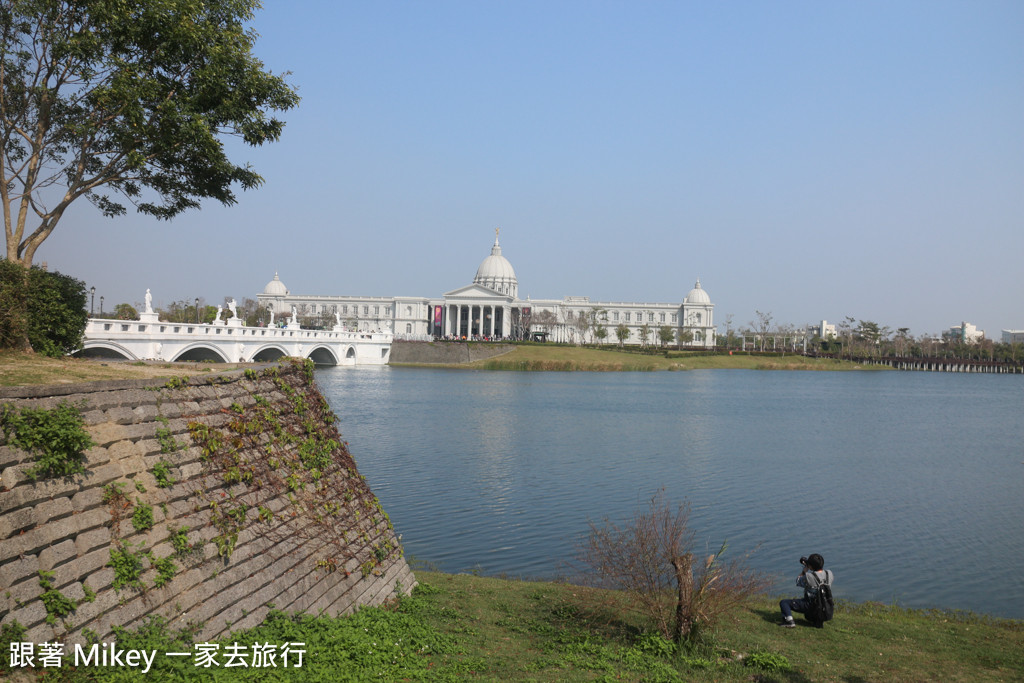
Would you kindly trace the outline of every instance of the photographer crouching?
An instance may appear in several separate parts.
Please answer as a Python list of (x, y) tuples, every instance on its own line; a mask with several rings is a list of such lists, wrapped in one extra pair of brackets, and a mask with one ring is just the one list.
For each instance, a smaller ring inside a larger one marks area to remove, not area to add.
[[(816, 553), (799, 559), (803, 569), (796, 581), (796, 586), (804, 588), (804, 597), (799, 599), (784, 599), (780, 601), (780, 607), (783, 619), (778, 625), (787, 628), (794, 628), (795, 624), (792, 612), (796, 611), (805, 614), (814, 625), (821, 628), (824, 621), (831, 619), (831, 587), (833, 580), (833, 575), (831, 571), (824, 570), (824, 558)], [(828, 616), (822, 615), (818, 605), (819, 588), (827, 587)]]

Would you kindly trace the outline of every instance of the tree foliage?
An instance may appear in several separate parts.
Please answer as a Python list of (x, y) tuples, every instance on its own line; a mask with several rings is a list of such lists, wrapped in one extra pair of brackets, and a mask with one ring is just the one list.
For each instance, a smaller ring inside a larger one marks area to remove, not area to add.
[(675, 337), (675, 332), (674, 328), (668, 325), (663, 325), (658, 328), (658, 336), (660, 343), (663, 348), (671, 344)]
[(45, 355), (57, 357), (71, 352), (80, 347), (87, 319), (87, 294), (84, 282), (58, 272), (49, 272), (37, 267), (29, 269), (5, 259), (0, 259), (0, 348), (23, 348), (26, 339), (34, 350)]
[(615, 333), (621, 347), (624, 343), (630, 336), (630, 330), (628, 326), (624, 323), (620, 323), (615, 329)]
[(136, 308), (130, 304), (126, 303), (120, 303), (115, 306), (113, 315), (115, 319), (122, 320), (130, 320), (135, 321), (141, 319)]
[(227, 158), (221, 138), (233, 135), (251, 146), (278, 140), (284, 124), (268, 113), (294, 108), (299, 98), (283, 77), (269, 74), (251, 52), (257, 35), (247, 27), (259, 0), (87, 0), (0, 0), (0, 201), (4, 215), (8, 260), (28, 265), (71, 203), (84, 196), (108, 217), (126, 213), (125, 202), (133, 204), (139, 212), (167, 219), (210, 199), (233, 205), (235, 185), (247, 190), (259, 186), (263, 179), (247, 164), (239, 165)]

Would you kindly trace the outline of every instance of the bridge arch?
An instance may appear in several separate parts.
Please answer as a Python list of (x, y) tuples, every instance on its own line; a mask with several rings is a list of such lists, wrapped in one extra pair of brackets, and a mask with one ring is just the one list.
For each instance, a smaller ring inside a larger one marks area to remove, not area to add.
[(338, 365), (338, 360), (334, 353), (328, 348), (324, 346), (318, 346), (309, 353), (308, 358), (314, 362), (317, 366), (333, 366)]
[(356, 357), (356, 352), (355, 347), (350, 345), (347, 349), (345, 354), (345, 358), (354, 360)]
[(103, 358), (121, 360), (140, 360), (124, 346), (110, 341), (86, 341), (83, 348), (71, 354), (75, 357), (80, 358)]
[(262, 347), (255, 353), (251, 359), (252, 362), (273, 362), (281, 358), (290, 355), (280, 347), (276, 345), (268, 345), (263, 347)]
[(185, 347), (176, 357), (172, 359), (173, 362), (186, 361), (210, 361), (218, 363), (223, 363), (228, 362), (221, 352), (214, 347), (203, 343), (196, 343)]

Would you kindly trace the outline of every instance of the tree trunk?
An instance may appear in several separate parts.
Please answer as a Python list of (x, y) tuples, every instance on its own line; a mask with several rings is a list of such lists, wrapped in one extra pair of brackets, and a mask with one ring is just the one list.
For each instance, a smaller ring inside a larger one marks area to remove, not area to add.
[(677, 585), (677, 602), (673, 637), (673, 641), (678, 645), (689, 632), (691, 627), (691, 621), (688, 609), (692, 587), (692, 555), (688, 553), (682, 556), (673, 558), (672, 563), (675, 570)]

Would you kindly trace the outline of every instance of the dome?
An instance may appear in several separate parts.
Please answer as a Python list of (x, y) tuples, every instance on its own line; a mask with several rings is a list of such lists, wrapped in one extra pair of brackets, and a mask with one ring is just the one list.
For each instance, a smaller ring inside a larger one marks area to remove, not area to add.
[(280, 279), (276, 271), (273, 280), (267, 284), (263, 292), (264, 295), (273, 296), (287, 296), (288, 291), (284, 284)]
[(690, 304), (710, 304), (711, 302), (710, 298), (706, 291), (702, 289), (699, 277), (694, 286), (685, 299), (685, 303)]
[(480, 265), (474, 278), (473, 282), (513, 297), (517, 297), (518, 282), (512, 265), (502, 254), (497, 235), (490, 254)]

